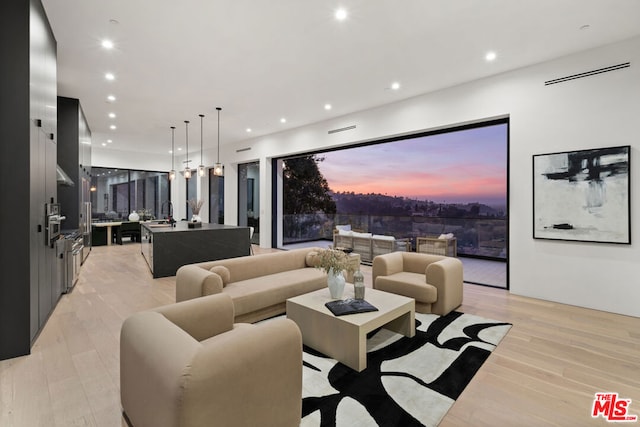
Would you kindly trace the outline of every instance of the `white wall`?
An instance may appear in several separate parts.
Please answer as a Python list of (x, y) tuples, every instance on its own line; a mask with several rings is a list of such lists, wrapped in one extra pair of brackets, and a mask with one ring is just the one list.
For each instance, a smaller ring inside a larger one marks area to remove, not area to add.
[[(640, 161), (635, 159), (640, 143), (638, 128), (640, 111), (640, 37), (630, 40), (392, 104), (281, 133), (258, 138), (230, 147), (221, 147), (221, 157), (226, 163), (227, 178), (233, 175), (233, 164), (257, 160), (261, 161), (261, 246), (270, 246), (271, 178), (271, 157), (348, 144), (500, 117), (510, 116), (510, 188), (509, 279), (512, 293), (640, 317), (640, 249), (638, 245), (638, 197), (632, 193), (632, 245), (618, 245), (536, 240), (532, 239), (532, 154), (631, 144), (632, 190), (639, 187)], [(544, 87), (544, 81), (630, 61), (630, 68)], [(235, 218), (237, 214), (236, 202), (226, 201), (224, 218)], [(225, 193), (229, 198), (236, 194), (236, 179), (225, 179)], [(328, 135), (326, 131), (356, 124), (355, 130)], [(249, 151), (235, 153), (236, 149), (249, 147)]]

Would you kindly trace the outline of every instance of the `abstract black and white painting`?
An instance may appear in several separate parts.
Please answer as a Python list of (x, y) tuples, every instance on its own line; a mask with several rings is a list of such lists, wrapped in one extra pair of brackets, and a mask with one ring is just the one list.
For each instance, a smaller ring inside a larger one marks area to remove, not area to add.
[(619, 146), (603, 148), (535, 155), (533, 157), (533, 208), (534, 214), (533, 237), (539, 239), (551, 239), (609, 243), (630, 244), (630, 203), (629, 196), (630, 146)]

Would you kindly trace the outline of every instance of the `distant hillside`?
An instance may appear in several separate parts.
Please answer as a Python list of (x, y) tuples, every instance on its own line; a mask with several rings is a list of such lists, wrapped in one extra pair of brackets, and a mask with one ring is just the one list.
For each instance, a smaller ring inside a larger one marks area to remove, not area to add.
[(439, 203), (402, 197), (377, 194), (359, 194), (343, 192), (344, 193), (331, 193), (331, 197), (335, 201), (338, 214), (380, 215), (409, 216), (448, 217), (488, 217), (501, 218), (505, 216), (505, 207), (492, 207), (481, 203), (453, 204)]

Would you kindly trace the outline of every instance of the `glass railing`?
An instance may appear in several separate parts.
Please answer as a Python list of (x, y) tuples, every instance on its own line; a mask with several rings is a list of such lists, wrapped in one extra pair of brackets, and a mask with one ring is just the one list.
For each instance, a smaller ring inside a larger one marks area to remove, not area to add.
[(507, 218), (493, 218), (485, 217), (463, 218), (408, 216), (349, 215), (345, 214), (328, 215), (319, 213), (315, 214), (285, 215), (283, 219), (283, 245), (301, 242), (320, 240), (332, 241), (335, 225), (344, 225), (349, 224), (354, 231), (393, 236), (397, 238), (409, 238), (415, 251), (416, 237), (437, 237), (442, 234), (452, 233), (457, 239), (457, 255), (471, 255), (506, 260)]

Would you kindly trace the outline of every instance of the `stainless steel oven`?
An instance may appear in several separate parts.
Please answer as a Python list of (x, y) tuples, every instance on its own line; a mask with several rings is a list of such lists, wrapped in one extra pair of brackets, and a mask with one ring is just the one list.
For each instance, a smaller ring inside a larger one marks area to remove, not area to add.
[(66, 219), (65, 217), (60, 215), (60, 204), (49, 203), (45, 205), (45, 214), (46, 218), (45, 225), (45, 245), (54, 248), (55, 242), (59, 239), (61, 231), (61, 225), (62, 221)]

